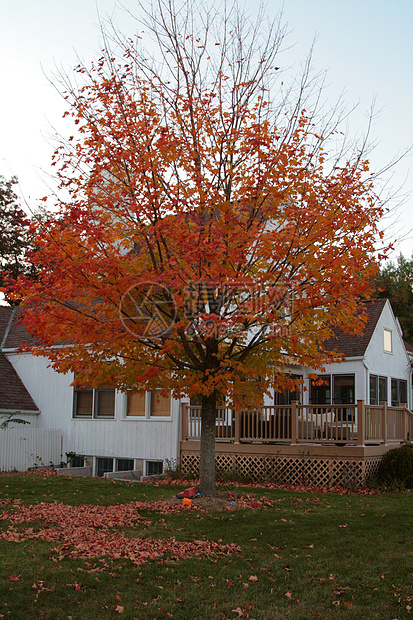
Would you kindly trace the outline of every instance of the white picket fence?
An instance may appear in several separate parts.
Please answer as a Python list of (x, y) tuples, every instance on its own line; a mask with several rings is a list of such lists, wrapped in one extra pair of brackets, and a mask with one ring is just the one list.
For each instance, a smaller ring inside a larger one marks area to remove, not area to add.
[(0, 471), (23, 471), (35, 466), (48, 466), (52, 463), (58, 466), (62, 459), (62, 433), (61, 429), (40, 429), (24, 427), (15, 427), (12, 428), (0, 430)]

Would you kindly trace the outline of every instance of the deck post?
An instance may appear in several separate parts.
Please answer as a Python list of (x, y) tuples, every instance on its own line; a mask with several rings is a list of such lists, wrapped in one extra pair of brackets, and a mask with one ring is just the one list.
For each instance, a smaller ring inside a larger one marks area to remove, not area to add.
[(384, 445), (387, 445), (387, 401), (382, 401), (381, 400), (380, 405), (382, 408), (382, 420), (381, 424), (382, 428), (381, 437), (382, 440)]
[(291, 401), (291, 444), (297, 444), (298, 434), (298, 401)]
[(188, 439), (188, 404), (186, 403), (182, 403), (182, 438), (184, 441)]
[(357, 446), (364, 446), (365, 444), (366, 427), (365, 408), (364, 400), (357, 400)]
[(409, 433), (408, 426), (408, 418), (407, 403), (402, 403), (401, 406), (404, 410), (404, 440), (405, 442), (408, 441), (408, 431)]
[(237, 408), (235, 411), (235, 420), (234, 439), (234, 443), (239, 444), (240, 442), (240, 429), (241, 411)]

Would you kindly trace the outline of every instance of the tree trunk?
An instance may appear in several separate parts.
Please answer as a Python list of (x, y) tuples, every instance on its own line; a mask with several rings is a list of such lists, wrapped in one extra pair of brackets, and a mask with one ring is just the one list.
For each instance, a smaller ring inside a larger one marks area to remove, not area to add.
[(216, 411), (216, 391), (207, 396), (202, 396), (201, 431), (200, 454), (200, 484), (199, 482), (200, 491), (205, 495), (216, 495), (215, 474), (215, 445)]

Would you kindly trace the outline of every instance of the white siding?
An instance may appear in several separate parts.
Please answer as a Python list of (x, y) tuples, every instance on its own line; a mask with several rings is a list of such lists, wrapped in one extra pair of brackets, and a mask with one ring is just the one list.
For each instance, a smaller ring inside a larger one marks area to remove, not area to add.
[(78, 454), (107, 457), (154, 460), (175, 459), (179, 457), (180, 423), (180, 408), (178, 400), (171, 400), (171, 417), (167, 419), (125, 419), (125, 394), (116, 393), (115, 406), (115, 419), (111, 420), (93, 419), (94, 420), (73, 419), (73, 389), (70, 385), (73, 379), (73, 374), (59, 374), (49, 367), (46, 359), (28, 354), (8, 354), (8, 358), (25, 385), (40, 410), (40, 414), (37, 418), (37, 426), (41, 428), (62, 427), (63, 437), (63, 456), (67, 452), (72, 451)]
[[(391, 404), (391, 378), (402, 379), (407, 380), (408, 390), (408, 404), (411, 406), (412, 401), (411, 396), (411, 371), (410, 362), (402, 339), (402, 335), (399, 325), (394, 316), (389, 302), (387, 302), (378, 321), (374, 332), (366, 351), (365, 359), (365, 363), (368, 373), (388, 377), (388, 404)], [(384, 351), (384, 329), (389, 329), (392, 333), (392, 352), (388, 353)], [(369, 394), (366, 399), (367, 404), (369, 401)]]
[(58, 467), (62, 459), (62, 433), (60, 429), (41, 429), (31, 428), (26, 426), (25, 428), (17, 427), (0, 431), (0, 471), (11, 471), (13, 470), (24, 471), (31, 467), (38, 466), (49, 466), (51, 462)]
[[(407, 380), (408, 390), (408, 404), (412, 405), (411, 374), (410, 362), (406, 352), (398, 322), (395, 318), (388, 300), (382, 312), (365, 353), (364, 357), (356, 358), (349, 358), (340, 363), (326, 364), (324, 372), (318, 374), (355, 374), (355, 400), (363, 400), (368, 404), (370, 399), (369, 386), (369, 378), (370, 374), (387, 377), (388, 383), (388, 404), (391, 405), (391, 378)], [(307, 374), (314, 372), (312, 369), (293, 366), (290, 369), (292, 373), (303, 374), (305, 390), (302, 396), (303, 403), (308, 405), (310, 381)], [(384, 352), (384, 329), (390, 330), (392, 334), (392, 353)]]

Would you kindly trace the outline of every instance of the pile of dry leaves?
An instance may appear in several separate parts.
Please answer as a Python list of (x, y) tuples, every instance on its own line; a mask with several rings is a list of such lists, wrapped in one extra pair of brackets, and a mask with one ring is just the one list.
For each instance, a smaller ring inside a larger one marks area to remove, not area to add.
[[(153, 560), (160, 561), (166, 557), (176, 560), (192, 556), (228, 554), (241, 551), (237, 545), (205, 540), (185, 541), (178, 541), (174, 538), (162, 539), (146, 538), (128, 538), (115, 528), (136, 525), (146, 527), (151, 526), (151, 520), (141, 515), (141, 511), (155, 511), (162, 514), (173, 514), (187, 509), (177, 502), (153, 501), (105, 506), (84, 505), (72, 506), (61, 503), (47, 503), (25, 506), (18, 500), (0, 500), (0, 505), (9, 508), (0, 512), (0, 521), (8, 521), (10, 524), (7, 530), (0, 533), (0, 539), (18, 543), (32, 539), (52, 541), (57, 543), (53, 550), (59, 560), (66, 556), (74, 558), (86, 558), (105, 556), (113, 559), (120, 558), (127, 558), (137, 565)], [(254, 507), (252, 498), (246, 497), (241, 507)], [(38, 524), (40, 526), (22, 528), (16, 527), (24, 523)], [(191, 506), (189, 510), (202, 510), (202, 507)]]

